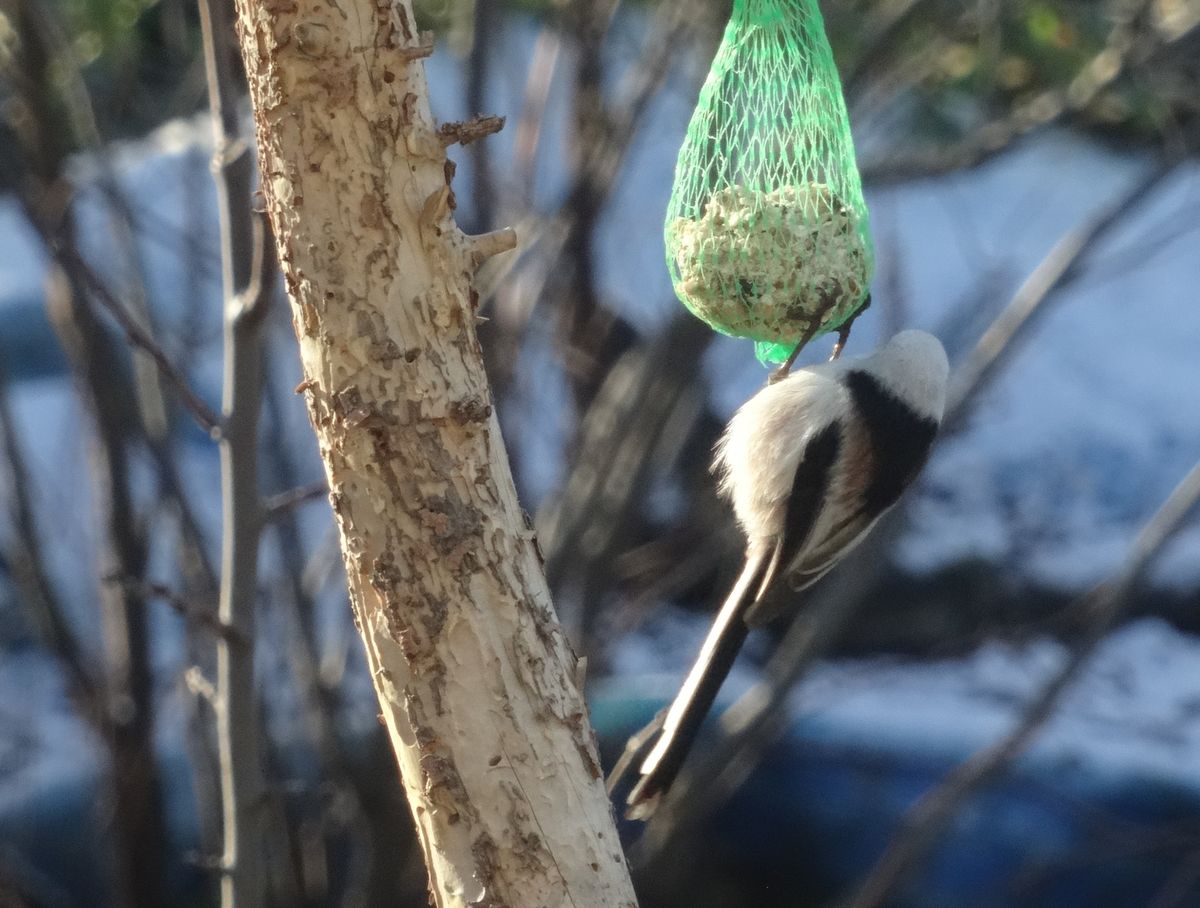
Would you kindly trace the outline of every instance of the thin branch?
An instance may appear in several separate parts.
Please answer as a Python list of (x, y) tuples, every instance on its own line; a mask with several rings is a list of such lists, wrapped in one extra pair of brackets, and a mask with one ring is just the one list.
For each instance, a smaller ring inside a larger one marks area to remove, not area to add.
[[(545, 219), (545, 229), (523, 232), (525, 255), (536, 263), (526, 280), (508, 284), (516, 289), (497, 300), (495, 309), (505, 333), (486, 348), (489, 373), (498, 397), (504, 397), (516, 358), (515, 340), (534, 313), (549, 300), (583, 295), (563, 317), (572, 323), (563, 330), (583, 344), (571, 352), (582, 366), (579, 386), (586, 401), (596, 368), (596, 354), (609, 330), (603, 322), (612, 320), (589, 291), (590, 234), (630, 149), (631, 140), (643, 122), (649, 105), (695, 28), (695, 8), (686, 0), (669, 0), (658, 8), (653, 29), (610, 103), (604, 100), (587, 54), (581, 59), (576, 91), (588, 115), (576, 117), (584, 130), (577, 139), (577, 160), (572, 181), (557, 212)], [(533, 165), (540, 136), (539, 115), (544, 112), (546, 99), (534, 77), (551, 79), (560, 53), (561, 36), (544, 31), (538, 42), (526, 90), (526, 105), (518, 125), (516, 140), (518, 172), (528, 174), (524, 187), (527, 200), (532, 192)], [(607, 32), (614, 3), (593, 11), (584, 2), (574, 2), (571, 14), (579, 20), (585, 46)]]
[(94, 298), (117, 323), (129, 343), (150, 356), (167, 382), (175, 391), (181, 402), (199, 425), (214, 438), (220, 435), (220, 419), (192, 389), (185, 376), (180, 373), (153, 337), (138, 324), (76, 249), (61, 247), (54, 250), (64, 264), (89, 291), (88, 298)]
[(1046, 302), (1061, 288), (1077, 279), (1085, 268), (1087, 255), (1119, 224), (1144, 205), (1167, 177), (1173, 174), (1184, 158), (1174, 157), (1160, 162), (1145, 176), (1089, 220), (1065, 234), (1019, 287), (1012, 299), (980, 339), (966, 360), (956, 372), (946, 409), (943, 430), (947, 434), (956, 431), (975, 400), (1001, 367), (1017, 350), (1017, 340), (1027, 335), (1034, 318), (1044, 311)]
[(124, 577), (114, 574), (100, 578), (105, 583), (116, 584), (133, 593), (141, 601), (156, 599), (164, 603), (192, 626), (201, 628), (217, 636), (236, 636), (236, 631), (221, 624), (215, 611), (210, 607), (198, 604), (164, 584), (147, 581), (137, 578)]
[[(152, 342), (156, 339), (155, 325), (146, 299), (145, 262), (137, 241), (166, 244), (170, 250), (189, 257), (192, 267), (185, 282), (194, 291), (215, 255), (195, 243), (195, 218), (187, 235), (150, 210), (135, 211), (120, 186), (109, 150), (96, 127), (93, 102), (65, 35), (55, 31), (55, 49), (59, 63), (65, 62), (72, 124), (99, 168), (98, 189), (110, 208), (111, 230), (115, 244), (130, 267), (118, 293), (109, 292), (107, 297), (121, 296), (121, 312), (127, 313)], [(171, 528), (178, 540), (177, 561), (187, 601), (206, 604), (197, 624), (206, 619), (215, 624), (217, 577), (209, 555), (209, 547), (180, 474), (173, 426), (176, 414), (167, 401), (160, 364), (168, 360), (163, 354), (155, 358), (131, 343), (137, 397), (140, 407), (140, 429), (158, 475), (159, 498), (164, 507), (156, 510), (156, 521), (164, 512), (172, 517)], [(202, 845), (210, 854), (218, 851), (214, 805), (218, 803), (214, 730), (198, 709), (196, 697), (187, 699), (188, 745), (191, 761)], [(212, 641), (207, 636), (187, 634), (188, 661), (202, 660)], [(178, 377), (188, 374), (186, 357), (169, 360)], [(135, 588), (130, 591), (141, 600), (152, 598), (148, 591)], [(202, 307), (194, 305), (187, 307), (194, 319)]]
[[(86, 301), (87, 292), (65, 254), (74, 249), (73, 188), (63, 174), (71, 136), (57, 115), (62, 89), (53, 72), (55, 24), (46, 6), (22, 0), (7, 5), (10, 22), (20, 39), (2, 62), (27, 115), (14, 121), (26, 171), (21, 202), (32, 226), (44, 239), (53, 259), (46, 276), (46, 308), (70, 361), (82, 404), (92, 426), (88, 461), (97, 527), (97, 553), (104, 570), (136, 575), (144, 569), (146, 554), (131, 494), (127, 405), (133, 397), (111, 337)], [(150, 641), (143, 611), (133, 595), (101, 586), (99, 598), (105, 672), (103, 691), (104, 740), (110, 751), (113, 810), (111, 815), (120, 899), (133, 906), (160, 906), (165, 891), (164, 824), (156, 758), (153, 747), (153, 686), (149, 655)]]
[(224, 369), (220, 455), (222, 490), (222, 562), (218, 612), (221, 625), (234, 633), (217, 638), (216, 710), (224, 843), (221, 894), (222, 908), (259, 908), (267, 898), (264, 833), (265, 788), (260, 750), (260, 719), (254, 669), (255, 622), (261, 506), (258, 484), (257, 450), (263, 376), (261, 328), (275, 271), (270, 233), (264, 214), (254, 215), (252, 205), (253, 165), (247, 144), (240, 137), (236, 109), (236, 54), (230, 5), (220, 0), (200, 0), (199, 5), (214, 134), (213, 172), (217, 191), (221, 238), (224, 303)]
[(83, 649), (70, 624), (44, 562), (35, 513), (32, 503), (29, 476), (19, 442), (19, 433), (8, 404), (7, 376), (0, 362), (0, 471), (0, 498), (8, 503), (13, 533), (11, 548), (6, 554), (9, 570), (21, 592), (21, 597), (47, 651), (59, 662), (67, 679), (67, 687), (83, 718), (99, 730), (103, 730), (103, 710), (98, 685)]
[[(204, 538), (187, 497), (171, 452), (172, 440), (165, 418), (168, 414), (158, 373), (163, 365), (176, 376), (175, 385), (190, 394), (184, 370), (178, 367), (159, 348), (153, 336), (154, 327), (146, 303), (144, 269), (135, 239), (159, 243), (175, 241), (171, 249), (208, 261), (207, 251), (189, 244), (176, 225), (150, 210), (135, 211), (120, 188), (109, 150), (96, 123), (95, 106), (67, 35), (53, 16), (41, 16), (37, 25), (58, 66), (69, 126), (75, 138), (89, 153), (99, 169), (98, 189), (112, 210), (114, 239), (135, 272), (128, 295), (134, 297), (128, 306), (116, 303), (116, 294), (102, 286), (103, 302), (117, 307), (143, 329), (147, 341), (158, 351), (152, 357), (132, 343), (137, 375), (136, 388), (141, 406), (145, 438), (159, 473), (163, 499), (176, 506), (185, 571), (193, 586), (207, 594), (210, 589), (215, 600), (216, 576), (209, 563)], [(81, 261), (70, 264), (76, 283), (99, 282), (92, 270), (80, 268)], [(35, 224), (47, 245), (53, 248), (53, 238)], [(43, 166), (49, 156), (41, 154), (39, 159)]]
[[(321, 676), (321, 647), (326, 638), (316, 626), (316, 594), (304, 583), (305, 555), (295, 506), (325, 495), (329, 489), (324, 481), (307, 486), (297, 486), (294, 446), (287, 440), (280, 384), (268, 381), (265, 400), (270, 418), (264, 440), (274, 476), (289, 489), (268, 499), (264, 508), (264, 523), (270, 520), (284, 569), (280, 583), (271, 585), (273, 596), (289, 610), (293, 620), (288, 637), (288, 664), (294, 676), (315, 753), (322, 767), (321, 777), (327, 779), (333, 796), (325, 800), (321, 825), (328, 837), (345, 836), (346, 847), (338, 840), (312, 859), (323, 860), (332, 849), (345, 856), (345, 882), (342, 892), (343, 905), (374, 905), (395, 896), (389, 887), (395, 869), (392, 862), (375, 860), (376, 843), (385, 843), (399, 855), (405, 836), (389, 826), (385, 817), (406, 820), (404, 805), (381, 801), (362, 774), (354, 771), (335, 731), (340, 695), (336, 686), (325, 683)], [(364, 751), (388, 758), (386, 738), (378, 725), (372, 727), (366, 748), (355, 745), (356, 760)], [(389, 812), (391, 806), (399, 806), (401, 810)], [(410, 828), (407, 837), (416, 841)]]
[[(474, 141), (501, 129), (504, 123), (503, 117), (480, 117), (486, 105), (486, 88), (489, 82), (491, 58), (489, 51), (489, 42), (498, 25), (499, 15), (497, 4), (488, 0), (473, 0), (471, 31), (471, 47), (466, 70), (465, 99), (468, 113), (476, 118), (449, 133), (453, 140), (463, 145), (471, 145), (469, 152), (472, 164), (472, 207), (475, 213), (474, 226), (477, 231), (488, 231), (495, 225), (496, 207), (492, 154), (488, 144)], [(460, 124), (448, 124), (441, 129), (443, 141), (447, 140), (447, 126)]]
[(262, 519), (264, 523), (269, 523), (281, 518), (299, 506), (309, 502), (317, 500), (328, 495), (329, 488), (327, 482), (323, 480), (316, 483), (287, 490), (274, 495), (267, 499), (263, 504), (263, 514)]
[(1139, 533), (1123, 571), (1075, 604), (1075, 609), (1091, 619), (1085, 634), (1073, 645), (1067, 661), (1030, 704), (1020, 722), (1000, 741), (975, 753), (912, 807), (885, 852), (848, 903), (846, 908), (876, 908), (886, 903), (887, 898), (928, 853), (970, 795), (1002, 774), (1025, 749), (1053, 715), (1066, 691), (1078, 678), (1105, 635), (1124, 608), (1131, 592), (1141, 584), (1157, 556), (1183, 527), (1189, 515), (1200, 503), (1200, 466), (1198, 462)]
[[(226, 303), (225, 384), (223, 410), (225, 420), (220, 442), (223, 536), (219, 615), (221, 625), (232, 632), (217, 639), (217, 712), (219, 758), (221, 767), (225, 849), (222, 901), (223, 908), (254, 908), (264, 903), (266, 888), (262, 834), (264, 791), (259, 749), (260, 721), (253, 668), (260, 517), (257, 466), (257, 432), (261, 403), (262, 368), (259, 330), (266, 292), (260, 284), (258, 296), (236, 294)], [(258, 234), (258, 247), (266, 243), (265, 224)], [(249, 192), (242, 195), (249, 214)], [(239, 183), (230, 179), (230, 190)]]
[[(149, 627), (143, 603), (134, 591), (101, 583), (99, 593), (105, 658), (108, 735), (113, 757), (112, 780), (116, 804), (114, 823), (120, 843), (121, 879), (131, 905), (162, 905), (165, 888), (165, 826), (158, 767), (154, 749), (154, 704)], [(88, 462), (97, 528), (100, 573), (139, 577), (145, 569), (148, 548), (140, 530), (131, 487), (130, 436), (132, 387), (124, 375), (119, 349), (82, 298), (85, 291), (71, 280), (69, 269), (53, 264), (47, 278), (47, 310), (74, 370), (80, 400), (92, 423)]]
[(541, 291), (541, 305), (552, 299), (556, 303), (560, 351), (577, 405), (587, 406), (598, 388), (603, 370), (622, 349), (611, 342), (613, 328), (618, 322), (611, 310), (604, 306), (598, 293), (593, 239), (604, 207), (630, 149), (633, 136), (655, 94), (664, 82), (686, 34), (694, 27), (694, 12), (686, 2), (666, 2), (659, 9), (655, 24), (637, 60), (625, 76), (615, 103), (605, 102), (602, 48), (620, 3), (576, 0), (566, 8), (577, 50), (572, 103), (574, 175), (562, 209), (566, 224), (557, 261)]
[[(264, 785), (259, 751), (260, 721), (254, 674), (255, 611), (261, 507), (258, 488), (257, 447), (262, 395), (262, 362), (260, 330), (270, 284), (263, 274), (269, 235), (264, 216), (260, 214), (251, 258), (261, 264), (244, 291), (227, 297), (225, 321), (225, 372), (223, 402), (224, 425), (220, 440), (223, 539), (219, 615), (221, 625), (233, 632), (217, 639), (217, 716), (225, 842), (222, 908), (254, 908), (263, 904), (267, 894), (263, 852)], [(225, 169), (218, 180), (231, 206), (240, 197), (250, 218), (249, 172), (236, 180)], [(230, 231), (224, 231), (226, 256), (241, 257), (245, 252), (229, 245)]]
[(528, 208), (533, 209), (537, 151), (540, 143), (550, 91), (561, 54), (563, 42), (560, 31), (544, 24), (535, 43), (527, 75), (515, 133), (514, 148), (516, 183), (519, 188), (519, 197)]
[[(599, 598), (591, 592), (611, 577), (613, 556), (629, 543), (629, 522), (656, 471), (665, 473), (687, 443), (703, 404), (695, 377), (714, 333), (692, 315), (682, 312), (654, 339), (631, 348), (609, 372), (579, 424), (579, 455), (558, 496), (542, 507), (537, 520), (548, 580), (553, 588), (568, 582), (578, 587), (584, 600)], [(584, 652), (593, 653), (594, 609), (580, 614), (581, 625), (573, 636), (582, 642)], [(624, 469), (610, 469), (611, 464), (624, 464)]]

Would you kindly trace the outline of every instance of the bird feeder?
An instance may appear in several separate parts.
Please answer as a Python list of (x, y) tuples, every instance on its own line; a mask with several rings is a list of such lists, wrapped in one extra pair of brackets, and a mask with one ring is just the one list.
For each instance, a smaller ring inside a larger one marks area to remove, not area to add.
[(720, 333), (756, 340), (760, 360), (780, 363), (798, 346), (847, 322), (865, 302), (874, 266), (874, 254), (841, 84), (816, 0), (735, 0), (732, 15), (699, 97), (678, 160), (665, 226), (668, 267), (677, 296), (692, 312)]

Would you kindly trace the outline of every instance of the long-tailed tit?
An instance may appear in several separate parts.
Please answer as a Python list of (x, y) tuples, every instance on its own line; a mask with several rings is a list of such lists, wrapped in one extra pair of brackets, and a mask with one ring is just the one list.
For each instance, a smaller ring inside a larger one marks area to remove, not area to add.
[(659, 738), (640, 766), (640, 778), (627, 800), (630, 819), (647, 819), (673, 782), (751, 627), (774, 618), (779, 595), (766, 595), (782, 581), (798, 592), (813, 584), (864, 538), (883, 514), (894, 505), (924, 465), (943, 416), (948, 372), (947, 358), (940, 341), (925, 332), (910, 330), (899, 333), (871, 356), (835, 360), (801, 369), (762, 389), (736, 412), (717, 448), (714, 468), (747, 540), (745, 566), (722, 607), (683, 686), (667, 712)]

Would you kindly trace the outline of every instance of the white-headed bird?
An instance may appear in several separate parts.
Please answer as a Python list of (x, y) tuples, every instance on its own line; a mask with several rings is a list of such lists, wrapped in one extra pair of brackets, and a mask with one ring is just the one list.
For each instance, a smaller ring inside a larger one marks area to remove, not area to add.
[(925, 331), (902, 331), (870, 356), (835, 360), (799, 369), (761, 390), (737, 411), (718, 445), (714, 467), (747, 540), (744, 568), (722, 607), (683, 686), (667, 712), (658, 739), (639, 767), (640, 778), (627, 799), (629, 818), (647, 819), (673, 782), (751, 627), (776, 617), (780, 595), (766, 595), (783, 582), (797, 592), (813, 584), (864, 538), (884, 513), (894, 505), (923, 467), (943, 417), (949, 369), (942, 343)]

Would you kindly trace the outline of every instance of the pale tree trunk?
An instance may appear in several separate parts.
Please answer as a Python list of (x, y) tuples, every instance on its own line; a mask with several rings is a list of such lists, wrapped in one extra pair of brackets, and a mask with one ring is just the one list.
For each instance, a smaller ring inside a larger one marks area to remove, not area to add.
[(522, 517), (489, 394), (475, 331), (477, 298), (469, 286), (476, 264), (513, 244), (511, 232), (469, 239), (455, 225), (445, 144), (488, 131), (487, 123), (434, 129), (421, 62), (431, 40), (417, 33), (409, 0), (238, 0), (240, 37), (254, 105), (263, 188), (279, 248), (304, 368), (303, 391), (324, 459), (347, 568), (351, 598), (439, 906), (630, 906), (636, 904), (610, 810), (577, 676), (577, 661), (555, 620), (532, 533)]

